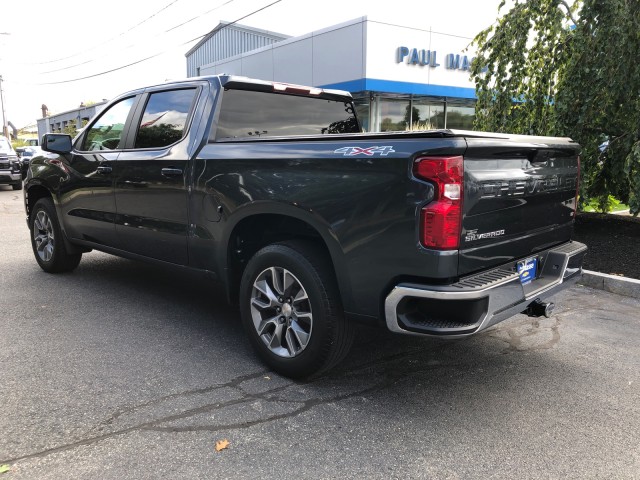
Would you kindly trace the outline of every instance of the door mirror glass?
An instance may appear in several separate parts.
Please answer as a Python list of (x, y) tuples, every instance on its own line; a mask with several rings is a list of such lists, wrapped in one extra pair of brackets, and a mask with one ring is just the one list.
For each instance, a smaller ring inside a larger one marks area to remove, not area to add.
[(42, 149), (49, 152), (61, 154), (66, 154), (72, 152), (72, 140), (70, 135), (64, 134), (59, 134), (49, 133), (43, 135), (42, 142)]

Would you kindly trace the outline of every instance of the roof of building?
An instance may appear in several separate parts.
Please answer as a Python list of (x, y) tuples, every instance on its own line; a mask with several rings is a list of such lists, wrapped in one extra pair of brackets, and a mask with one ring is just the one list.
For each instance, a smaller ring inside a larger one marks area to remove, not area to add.
[(224, 28), (232, 28), (236, 30), (262, 35), (266, 37), (269, 37), (275, 40), (283, 40), (291, 37), (292, 36), (279, 33), (242, 25), (233, 22), (221, 21), (217, 26), (202, 38), (184, 55), (188, 56), (196, 50), (218, 32)]
[(50, 114), (46, 117), (42, 117), (37, 119), (38, 121), (46, 119), (51, 118), (68, 115), (69, 114), (88, 110), (95, 109), (95, 107), (103, 106), (109, 102), (107, 100), (103, 100), (103, 101), (90, 104), (91, 105), (85, 105), (72, 109), (61, 112), (53, 113)]

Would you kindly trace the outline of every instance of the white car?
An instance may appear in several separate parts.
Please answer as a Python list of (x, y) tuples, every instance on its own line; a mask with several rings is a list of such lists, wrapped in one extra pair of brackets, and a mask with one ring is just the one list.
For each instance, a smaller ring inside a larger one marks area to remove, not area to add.
[(9, 140), (5, 136), (0, 136), (0, 184), (11, 184), (14, 191), (15, 190), (22, 190), (22, 183), (21, 164), (19, 159)]

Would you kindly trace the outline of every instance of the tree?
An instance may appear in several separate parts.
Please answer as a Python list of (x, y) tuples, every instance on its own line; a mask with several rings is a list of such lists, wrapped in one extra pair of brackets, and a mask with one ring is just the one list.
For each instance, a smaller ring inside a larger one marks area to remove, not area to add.
[(471, 70), (477, 86), (476, 129), (528, 134), (569, 136), (582, 145), (582, 177), (581, 198), (582, 202), (595, 199), (605, 210), (611, 194), (630, 206), (633, 214), (640, 212), (640, 64), (636, 60), (640, 52), (640, 0), (577, 0), (571, 7), (565, 0), (515, 0), (514, 6), (492, 26), (478, 34), (474, 41), (478, 53)]
[(77, 132), (76, 123), (72, 121), (71, 121), (62, 129), (62, 133), (70, 135), (73, 139), (76, 136)]
[[(76, 126), (76, 122), (71, 121), (62, 129), (62, 133), (68, 134), (69, 135), (73, 138), (78, 134), (78, 130)], [(81, 124), (82, 122), (82, 128), (87, 125), (88, 121), (87, 119), (82, 119)]]
[(412, 107), (411, 104), (408, 104), (405, 109), (404, 122), (405, 126), (405, 130), (413, 130), (418, 129), (421, 124), (420, 112), (417, 107)]
[(179, 124), (157, 123), (150, 125), (143, 125), (138, 131), (135, 146), (138, 148), (150, 148), (171, 145), (182, 138), (183, 129)]
[(609, 195), (613, 195), (624, 203), (628, 203), (632, 212), (637, 215), (640, 210), (640, 65), (637, 60), (640, 54), (640, 0), (585, 0), (572, 39), (571, 56), (567, 58), (566, 69), (559, 85), (557, 100), (557, 117), (563, 133), (572, 137), (583, 146), (582, 156), (583, 160), (586, 196), (596, 198), (602, 207), (607, 207)]

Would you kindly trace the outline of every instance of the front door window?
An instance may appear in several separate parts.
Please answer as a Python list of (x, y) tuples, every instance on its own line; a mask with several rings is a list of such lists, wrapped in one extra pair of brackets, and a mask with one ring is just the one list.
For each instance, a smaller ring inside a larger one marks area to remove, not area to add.
[(135, 97), (131, 97), (122, 100), (112, 106), (102, 113), (96, 122), (90, 127), (85, 136), (82, 151), (111, 150), (119, 149), (123, 147), (124, 135), (123, 136), (124, 127)]

